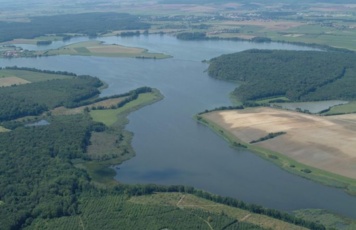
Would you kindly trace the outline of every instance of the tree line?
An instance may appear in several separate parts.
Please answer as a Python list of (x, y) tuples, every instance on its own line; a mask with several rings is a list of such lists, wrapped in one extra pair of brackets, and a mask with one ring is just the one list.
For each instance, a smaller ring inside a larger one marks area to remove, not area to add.
[(251, 144), (260, 142), (274, 138), (278, 136), (286, 134), (286, 132), (282, 131), (280, 132), (274, 132), (270, 133), (267, 135), (256, 140), (254, 140), (250, 141)]

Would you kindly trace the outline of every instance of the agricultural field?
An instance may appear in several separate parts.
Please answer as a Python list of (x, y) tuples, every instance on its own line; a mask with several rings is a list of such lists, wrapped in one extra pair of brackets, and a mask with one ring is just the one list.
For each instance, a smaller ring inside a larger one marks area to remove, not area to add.
[[(71, 76), (61, 74), (57, 74), (34, 71), (17, 69), (0, 69), (0, 85), (5, 86), (7, 86), (12, 83), (13, 84), (22, 84), (36, 82), (51, 80), (58, 79), (67, 79), (71, 77)], [(3, 84), (7, 84), (7, 85), (3, 85)]]
[[(298, 175), (318, 182), (327, 185), (345, 189), (349, 194), (356, 194), (356, 185), (354, 163), (354, 153), (351, 146), (355, 143), (346, 141), (355, 137), (355, 114), (323, 117), (268, 108), (252, 108), (254, 109), (214, 111), (197, 116), (197, 120), (202, 124), (206, 125), (230, 142), (233, 147), (240, 147), (247, 148), (261, 157), (275, 164), (285, 170)], [(272, 133), (278, 133), (285, 132), (284, 135), (274, 136), (264, 141), (253, 144), (249, 142), (268, 136)], [(340, 145), (338, 141), (346, 144)], [(338, 138), (347, 138), (342, 140)]]
[(103, 44), (102, 42), (96, 41), (89, 41), (87, 42), (83, 42), (77, 43), (60, 48), (56, 50), (49, 50), (43, 53), (46, 55), (71, 55), (92, 56), (115, 57), (126, 57), (147, 58), (151, 58), (158, 59), (167, 58), (171, 56), (159, 53), (149, 53), (146, 49), (116, 45)]
[(4, 77), (0, 78), (0, 87), (6, 87), (16, 85), (25, 84), (30, 83), (30, 82), (21, 78), (13, 76), (9, 76), (11, 77)]
[(269, 133), (286, 132), (286, 134), (254, 144), (260, 147), (281, 153), (297, 161), (307, 165), (347, 177), (356, 179), (356, 171), (354, 167), (356, 142), (355, 138), (356, 134), (356, 115), (346, 115), (323, 117), (304, 114), (299, 113), (268, 108), (245, 109), (244, 110), (215, 112), (204, 116), (229, 130), (240, 140), (247, 143), (265, 136)]

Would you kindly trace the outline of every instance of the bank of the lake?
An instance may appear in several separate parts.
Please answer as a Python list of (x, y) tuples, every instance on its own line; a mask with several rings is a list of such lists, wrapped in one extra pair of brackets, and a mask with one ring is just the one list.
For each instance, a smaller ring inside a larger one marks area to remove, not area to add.
[[(261, 147), (252, 144), (248, 142), (243, 141), (237, 137), (232, 133), (232, 129), (229, 129), (220, 125), (212, 119), (208, 118), (207, 114), (203, 114), (199, 115), (196, 115), (195, 118), (199, 123), (204, 125), (208, 127), (216, 133), (227, 141), (232, 147), (237, 148), (243, 148), (247, 149), (261, 157), (266, 160), (293, 174), (321, 183), (325, 185), (343, 189), (350, 194), (356, 196), (356, 180), (351, 178), (350, 178), (317, 168), (299, 162), (283, 154)], [(219, 111), (214, 111), (215, 113)]]

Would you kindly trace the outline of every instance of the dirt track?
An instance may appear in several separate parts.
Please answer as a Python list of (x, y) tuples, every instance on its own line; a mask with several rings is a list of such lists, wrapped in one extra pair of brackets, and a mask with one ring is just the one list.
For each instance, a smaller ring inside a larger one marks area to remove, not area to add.
[(262, 147), (284, 154), (304, 164), (356, 179), (356, 114), (342, 115), (338, 116), (326, 117), (317, 116), (269, 108), (257, 108), (253, 109), (214, 112), (204, 115), (204, 117), (231, 131), (240, 140), (247, 142), (258, 139), (272, 132), (284, 131), (288, 134), (254, 144)]

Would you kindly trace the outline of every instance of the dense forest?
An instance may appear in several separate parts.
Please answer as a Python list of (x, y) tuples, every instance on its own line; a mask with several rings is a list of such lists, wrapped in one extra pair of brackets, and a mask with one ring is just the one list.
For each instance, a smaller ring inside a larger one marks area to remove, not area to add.
[(351, 53), (312, 51), (293, 51), (271, 50), (249, 50), (247, 51), (225, 55), (212, 59), (208, 71), (210, 76), (220, 79), (226, 80), (237, 81), (241, 83), (240, 87), (234, 91), (234, 95), (241, 101), (256, 100), (264, 98), (271, 98), (279, 96), (284, 96), (293, 101), (306, 101), (329, 100), (333, 99), (352, 100), (356, 99), (356, 77), (355, 73), (356, 65), (356, 54)]
[(25, 38), (30, 39), (49, 34), (55, 34), (59, 35), (69, 33), (84, 34), (90, 36), (94, 36), (111, 31), (118, 30), (127, 30), (148, 29), (150, 25), (140, 22), (139, 17), (122, 13), (121, 14), (115, 13), (84, 13), (82, 14), (70, 14), (66, 15), (44, 16), (30, 18), (31, 22), (0, 22), (0, 28), (1, 32), (0, 37), (0, 42), (12, 40), (16, 38)]

